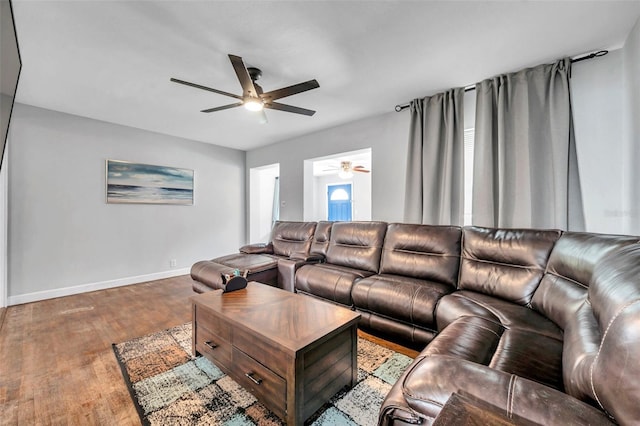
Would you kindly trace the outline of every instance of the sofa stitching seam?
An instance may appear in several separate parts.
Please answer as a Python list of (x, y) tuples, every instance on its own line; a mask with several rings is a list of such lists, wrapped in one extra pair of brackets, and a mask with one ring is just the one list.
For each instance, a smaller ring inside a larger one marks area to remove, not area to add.
[(639, 300), (634, 300), (629, 302), (620, 308), (611, 319), (608, 324), (605, 330), (601, 339), (599, 348), (591, 364), (590, 369), (589, 376), (590, 386), (594, 396), (597, 402), (602, 409), (606, 413), (613, 418), (613, 417), (603, 405), (599, 398), (594, 385), (593, 377), (595, 365), (599, 357), (610, 329), (622, 312), (632, 305), (640, 302)]
[(517, 379), (517, 376), (512, 374), (511, 377), (509, 385), (508, 396), (507, 414), (509, 418), (513, 418), (513, 402), (515, 398), (515, 383)]
[(540, 271), (543, 275), (545, 272), (545, 268), (537, 265), (521, 265), (510, 263), (500, 262), (492, 260), (486, 259), (481, 259), (470, 257), (465, 256), (461, 256), (461, 259), (464, 260), (482, 263), (485, 264), (491, 264), (516, 268), (534, 271)]
[(410, 314), (410, 319), (413, 324), (414, 320), (414, 312), (415, 300), (416, 300), (419, 288), (416, 287), (414, 290), (411, 300), (410, 309), (409, 316)]
[(551, 275), (555, 277), (564, 279), (581, 287), (585, 289), (586, 289), (590, 288), (588, 286), (573, 279), (564, 275), (553, 272), (545, 271), (545, 275), (547, 274)]
[(447, 253), (428, 252), (413, 250), (404, 249), (390, 248), (386, 248), (388, 249), (383, 248), (383, 251), (389, 253), (389, 252), (394, 253), (399, 253), (415, 255), (421, 255), (438, 257), (447, 258), (454, 258), (459, 257), (458, 255)]

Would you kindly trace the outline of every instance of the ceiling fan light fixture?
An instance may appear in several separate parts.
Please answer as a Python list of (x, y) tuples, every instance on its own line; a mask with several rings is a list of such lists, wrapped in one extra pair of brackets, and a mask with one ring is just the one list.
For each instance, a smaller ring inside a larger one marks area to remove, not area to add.
[(338, 175), (341, 179), (348, 179), (352, 177), (353, 177), (353, 173), (350, 161), (341, 161), (340, 168)]
[(354, 176), (351, 170), (345, 170), (343, 169), (338, 172), (338, 176), (342, 179), (348, 179)]
[(309, 116), (313, 116), (316, 111), (277, 102), (275, 100), (290, 96), (320, 87), (319, 83), (315, 79), (274, 90), (265, 93), (260, 85), (255, 82), (262, 76), (260, 69), (253, 67), (246, 67), (241, 57), (229, 54), (229, 58), (243, 91), (243, 95), (238, 95), (231, 93), (170, 77), (170, 81), (199, 89), (208, 91), (229, 97), (237, 99), (236, 103), (200, 110), (204, 113), (210, 113), (237, 107), (244, 105), (247, 110), (254, 112), (261, 112), (260, 123), (266, 123), (266, 117), (264, 113), (265, 108)]
[(254, 111), (254, 112), (263, 110), (264, 106), (264, 104), (261, 99), (255, 98), (250, 98), (243, 101), (243, 104), (246, 109), (250, 111)]

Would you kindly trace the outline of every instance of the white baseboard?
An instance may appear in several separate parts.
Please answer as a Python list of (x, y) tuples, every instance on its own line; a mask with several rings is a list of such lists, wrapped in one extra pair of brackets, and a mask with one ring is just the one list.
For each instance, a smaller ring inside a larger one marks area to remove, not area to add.
[(184, 268), (143, 275), (122, 278), (118, 279), (86, 284), (75, 286), (23, 294), (8, 297), (8, 306), (33, 302), (60, 297), (83, 293), (87, 292), (112, 288), (172, 277), (188, 274), (190, 273), (190, 268)]

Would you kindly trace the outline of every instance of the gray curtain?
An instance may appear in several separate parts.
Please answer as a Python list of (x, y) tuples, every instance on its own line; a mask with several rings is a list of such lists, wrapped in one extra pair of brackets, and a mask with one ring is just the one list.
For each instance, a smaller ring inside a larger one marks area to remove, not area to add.
[(482, 81), (476, 85), (476, 109), (473, 196), (473, 224), (483, 226), (551, 228), (584, 230), (584, 222), (580, 184), (573, 129), (569, 81), (571, 61), (567, 58), (552, 64), (547, 64)]
[(410, 104), (411, 117), (407, 169), (404, 220), (409, 223), (423, 223), (437, 225), (462, 225), (463, 218), (464, 184), (464, 134), (463, 103), (464, 89), (458, 88), (426, 98), (413, 100)]

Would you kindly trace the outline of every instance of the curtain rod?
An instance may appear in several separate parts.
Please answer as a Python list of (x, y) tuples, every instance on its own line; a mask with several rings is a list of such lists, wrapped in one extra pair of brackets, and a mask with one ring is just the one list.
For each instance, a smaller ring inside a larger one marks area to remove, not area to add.
[[(580, 57), (573, 59), (571, 59), (571, 63), (574, 63), (603, 56), (607, 54), (609, 50), (601, 50), (596, 52)], [(395, 105), (395, 112), (399, 112), (409, 107), (410, 105), (409, 103), (402, 105)], [(475, 85), (465, 86), (464, 91), (467, 92), (475, 90)]]

